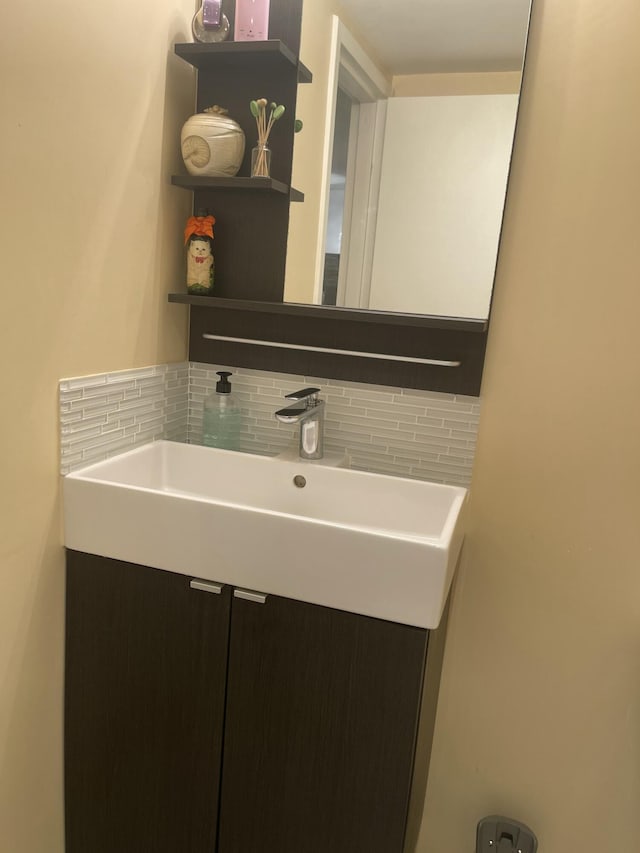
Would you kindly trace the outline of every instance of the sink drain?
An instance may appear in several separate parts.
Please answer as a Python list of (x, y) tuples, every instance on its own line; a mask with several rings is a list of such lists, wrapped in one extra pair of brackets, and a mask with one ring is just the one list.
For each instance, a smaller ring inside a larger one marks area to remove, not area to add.
[(306, 485), (306, 478), (301, 475), (298, 475), (294, 476), (293, 481), (294, 485), (299, 488), (304, 488)]

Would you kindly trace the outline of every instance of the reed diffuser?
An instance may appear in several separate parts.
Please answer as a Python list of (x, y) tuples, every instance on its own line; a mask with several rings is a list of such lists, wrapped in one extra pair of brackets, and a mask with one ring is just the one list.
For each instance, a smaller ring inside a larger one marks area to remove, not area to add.
[[(251, 177), (270, 177), (271, 150), (268, 145), (269, 136), (275, 122), (281, 118), (285, 111), (284, 105), (278, 105), (274, 102), (268, 105), (266, 98), (250, 101), (250, 111), (256, 120), (258, 140), (256, 147), (252, 150), (251, 167)], [(267, 119), (267, 104), (270, 113)]]

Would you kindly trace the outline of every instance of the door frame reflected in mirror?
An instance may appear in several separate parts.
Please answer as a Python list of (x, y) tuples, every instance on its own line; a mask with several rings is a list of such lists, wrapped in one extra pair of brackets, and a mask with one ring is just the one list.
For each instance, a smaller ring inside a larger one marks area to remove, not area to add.
[(342, 91), (351, 103), (351, 111), (344, 185), (344, 201), (339, 258), (336, 307), (368, 308), (373, 253), (387, 100), (392, 91), (391, 82), (373, 62), (338, 16), (332, 16), (330, 68), (326, 124), (327, 129), (323, 154), (321, 210), (313, 304), (328, 304), (322, 300), (327, 237), (329, 229), (330, 199), (332, 189), (338, 92)]

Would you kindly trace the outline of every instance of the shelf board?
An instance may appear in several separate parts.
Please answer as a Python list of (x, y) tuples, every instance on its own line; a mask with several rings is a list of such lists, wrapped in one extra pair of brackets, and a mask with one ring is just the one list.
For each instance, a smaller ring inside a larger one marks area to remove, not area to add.
[(168, 301), (172, 303), (186, 304), (214, 309), (223, 308), (228, 310), (249, 311), (267, 314), (290, 315), (297, 317), (313, 317), (333, 320), (337, 319), (394, 326), (416, 326), (426, 328), (477, 333), (485, 333), (487, 328), (487, 320), (435, 316), (393, 312), (383, 312), (375, 310), (367, 310), (284, 302), (262, 302), (250, 300), (225, 298), (213, 296), (198, 296), (182, 292), (168, 294)]
[(310, 83), (312, 79), (312, 74), (289, 48), (281, 40), (265, 40), (267, 41), (243, 42), (228, 41), (210, 44), (196, 43), (177, 43), (174, 47), (176, 54), (196, 68), (200, 70), (232, 69), (234, 65), (245, 65), (249, 59), (257, 59), (261, 62), (294, 66), (298, 71), (298, 83)]
[(272, 178), (256, 177), (198, 177), (186, 175), (172, 175), (171, 180), (172, 185), (191, 190), (201, 190), (205, 189), (220, 190), (233, 190), (256, 191), (281, 194), (289, 196), (291, 202), (301, 202), (305, 200), (303, 193), (283, 183)]

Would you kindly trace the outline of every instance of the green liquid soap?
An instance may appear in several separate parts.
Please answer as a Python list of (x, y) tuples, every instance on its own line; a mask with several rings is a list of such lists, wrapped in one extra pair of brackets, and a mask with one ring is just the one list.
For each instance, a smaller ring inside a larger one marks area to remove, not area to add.
[(240, 433), (241, 413), (239, 405), (231, 392), (231, 385), (227, 377), (233, 374), (226, 372), (217, 372), (223, 378), (216, 384), (216, 389), (205, 401), (203, 415), (203, 434), (202, 443), (206, 446), (233, 450), (237, 449)]

